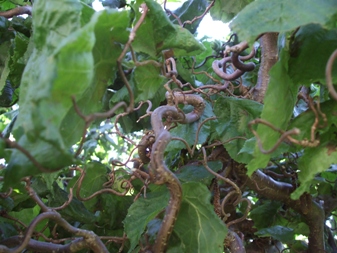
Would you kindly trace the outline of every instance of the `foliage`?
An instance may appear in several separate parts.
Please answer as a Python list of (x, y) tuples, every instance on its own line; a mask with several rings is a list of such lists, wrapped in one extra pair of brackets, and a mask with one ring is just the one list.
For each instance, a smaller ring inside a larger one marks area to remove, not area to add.
[[(276, 0), (242, 1), (188, 1), (175, 11), (165, 10), (155, 0), (117, 1), (101, 1), (107, 9), (97, 12), (90, 7), (92, 1), (67, 0), (53, 1), (18, 1), (2, 0), (0, 4), (0, 130), (1, 185), (0, 202), (0, 252), (20, 252), (26, 249), (35, 252), (184, 252), (337, 252), (336, 238), (337, 122), (337, 101), (333, 84), (337, 82), (337, 63), (333, 63), (334, 52), (337, 48), (337, 0), (281, 1)], [(214, 19), (229, 22), (234, 34), (226, 41), (196, 40), (197, 28), (208, 8)], [(33, 16), (21, 17), (17, 13), (31, 9)], [(258, 93), (264, 97), (261, 104), (254, 95)], [(269, 35), (277, 38), (274, 44)], [(274, 56), (276, 62), (268, 66)]]

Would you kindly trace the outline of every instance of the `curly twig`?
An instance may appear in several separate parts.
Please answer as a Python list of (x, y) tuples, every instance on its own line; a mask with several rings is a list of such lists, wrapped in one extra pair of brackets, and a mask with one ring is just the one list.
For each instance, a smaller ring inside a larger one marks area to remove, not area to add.
[[(289, 136), (292, 135), (296, 135), (300, 134), (300, 130), (297, 128), (284, 132), (283, 130), (277, 128), (268, 122), (262, 119), (256, 119), (249, 122), (248, 126), (250, 130), (254, 135), (256, 137), (257, 143), (261, 152), (264, 154), (269, 154), (275, 151), (284, 140), (289, 139)], [(273, 147), (268, 150), (265, 150), (262, 145), (261, 140), (257, 133), (252, 127), (252, 125), (257, 124), (259, 123), (263, 124), (282, 134), (281, 136)]]
[(204, 147), (202, 147), (203, 159), (202, 163), (208, 172), (209, 172), (215, 176), (219, 179), (220, 179), (229, 184), (234, 188), (236, 193), (240, 196), (242, 195), (242, 193), (239, 187), (231, 180), (227, 178), (225, 178), (219, 174), (210, 169), (207, 163), (207, 159), (206, 152)]

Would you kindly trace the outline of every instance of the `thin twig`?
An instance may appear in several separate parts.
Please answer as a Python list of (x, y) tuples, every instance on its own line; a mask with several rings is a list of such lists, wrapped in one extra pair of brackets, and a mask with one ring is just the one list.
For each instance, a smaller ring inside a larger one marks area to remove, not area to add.
[(215, 116), (208, 118), (202, 121), (199, 125), (197, 130), (194, 144), (192, 148), (192, 156), (194, 152), (198, 142), (199, 136), (200, 131), (202, 126), (208, 121), (217, 119), (217, 117)]
[(213, 0), (206, 9), (202, 15), (195, 17), (190, 21), (185, 21), (182, 26), (184, 27), (187, 24), (191, 24), (195, 22), (196, 20), (201, 19), (204, 17), (213, 6), (216, 0)]
[[(256, 137), (257, 143), (262, 154), (269, 154), (275, 151), (283, 141), (287, 139), (289, 140), (289, 136), (292, 135), (296, 135), (300, 134), (300, 130), (297, 128), (287, 131), (286, 132), (282, 130), (277, 128), (270, 123), (262, 119), (256, 119), (250, 122), (249, 122), (248, 126), (250, 130), (254, 135)], [(279, 138), (274, 146), (268, 150), (265, 150), (262, 145), (261, 140), (257, 133), (252, 127), (253, 124), (257, 124), (259, 123), (263, 124), (282, 134), (280, 138)]]
[(119, 72), (124, 83), (128, 91), (130, 98), (130, 103), (127, 110), (128, 113), (132, 112), (134, 108), (134, 94), (130, 85), (127, 79), (123, 70), (122, 63), (123, 59), (125, 56), (136, 36), (136, 33), (140, 26), (144, 21), (148, 11), (148, 8), (144, 2), (141, 6), (142, 10), (143, 10), (142, 14), (134, 27), (130, 33), (128, 42), (126, 43), (122, 52), (120, 56), (118, 57), (117, 62)]
[(239, 195), (240, 197), (242, 194), (240, 188), (231, 180), (227, 178), (225, 178), (219, 174), (210, 169), (207, 163), (207, 159), (206, 152), (204, 147), (202, 147), (202, 151), (204, 159), (203, 159), (202, 163), (208, 172), (209, 172), (218, 178), (231, 185)]
[(165, 12), (169, 14), (170, 15), (171, 15), (177, 20), (179, 25), (182, 26), (183, 26), (183, 22), (182, 24), (181, 19), (170, 10), (166, 8), (166, 6), (167, 0), (164, 0), (164, 8)]
[(337, 93), (334, 88), (332, 80), (332, 70), (333, 64), (335, 60), (337, 57), (337, 48), (330, 56), (326, 66), (326, 83), (331, 96), (336, 100), (337, 100)]
[(121, 193), (109, 188), (110, 189), (104, 188), (106, 189), (102, 189), (94, 193), (88, 197), (81, 197), (80, 194), (81, 189), (86, 172), (82, 169), (78, 167), (74, 169), (80, 171), (80, 176), (76, 183), (78, 184), (78, 186), (76, 190), (76, 197), (81, 201), (87, 201), (91, 199), (100, 194), (105, 193), (112, 193), (118, 196), (125, 196), (131, 187), (131, 185), (125, 192)]
[(81, 152), (83, 147), (87, 130), (90, 124), (94, 121), (98, 119), (104, 118), (108, 118), (112, 117), (119, 108), (122, 107), (126, 108), (127, 106), (125, 102), (120, 102), (118, 103), (112, 108), (109, 111), (101, 113), (95, 113), (87, 115), (84, 115), (81, 111), (77, 104), (74, 96), (72, 96), (72, 100), (75, 112), (84, 120), (85, 125), (83, 129), (82, 137), (78, 148), (74, 156), (74, 157), (78, 157), (78, 156)]

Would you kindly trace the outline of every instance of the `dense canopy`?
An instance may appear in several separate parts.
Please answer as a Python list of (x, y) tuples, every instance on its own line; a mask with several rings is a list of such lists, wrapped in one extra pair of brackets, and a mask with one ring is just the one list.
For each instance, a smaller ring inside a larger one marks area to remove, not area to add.
[[(103, 11), (94, 11), (91, 0), (61, 0), (55, 1), (1, 0), (0, 5), (0, 159), (0, 252), (153, 252), (201, 252), (205, 253), (242, 252), (307, 252), (311, 253), (336, 252), (337, 164), (337, 85), (337, 0), (188, 0), (175, 10), (167, 9), (167, 3), (153, 0), (100, 0), (105, 7)], [(232, 33), (223, 41), (197, 36), (199, 24), (208, 12), (214, 20), (228, 22)]]

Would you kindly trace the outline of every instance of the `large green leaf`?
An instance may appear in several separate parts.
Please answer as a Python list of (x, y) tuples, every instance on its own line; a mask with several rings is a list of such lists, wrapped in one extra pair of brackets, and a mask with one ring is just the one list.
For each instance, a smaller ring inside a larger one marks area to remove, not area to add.
[(210, 203), (211, 194), (205, 185), (197, 182), (190, 182), (182, 185), (183, 195), (183, 200), (177, 221), (174, 228), (174, 231), (182, 242), (182, 247), (179, 252), (193, 253), (196, 252), (210, 253), (223, 252), (223, 243), (227, 233), (227, 228), (221, 219), (215, 214), (213, 206)]
[(246, 40), (250, 44), (261, 34), (268, 32), (283, 32), (292, 30), (297, 28), (297, 27), (312, 23), (322, 24), (323, 26), (328, 24), (337, 12), (336, 5), (337, 7), (337, 0), (323, 0), (319, 1), (313, 0), (300, 0), (296, 1), (290, 0), (260, 0), (258, 1), (254, 1), (243, 9), (230, 24), (230, 28), (238, 34), (241, 40)]
[[(328, 30), (317, 24), (311, 24), (300, 28), (295, 37), (290, 49), (291, 57), (289, 60), (289, 74), (295, 83), (308, 84), (315, 82), (325, 83), (325, 70), (327, 62), (331, 54), (337, 47), (337, 29)], [(337, 81), (337, 64), (334, 64), (333, 73), (333, 80)]]
[[(248, 127), (248, 123), (252, 120), (259, 117), (262, 111), (263, 105), (254, 101), (250, 100), (231, 97), (221, 97), (217, 99), (214, 108), (214, 112), (217, 117), (217, 121), (212, 122), (212, 128), (216, 129), (216, 134), (214, 133), (212, 137), (214, 139), (219, 139), (223, 142), (235, 137), (243, 137), (248, 139), (253, 136), (251, 132)], [(232, 158), (238, 162), (247, 163), (252, 159), (250, 152), (240, 152), (245, 143), (245, 139), (235, 139), (224, 145), (226, 149)]]
[[(80, 14), (82, 5), (74, 1), (60, 1), (46, 4), (46, 1), (38, 1), (34, 6), (36, 15), (33, 16), (35, 48), (25, 70), (21, 83), (20, 106), (20, 114), (15, 126), (14, 135), (20, 145), (29, 151), (34, 158), (46, 168), (55, 170), (72, 163), (73, 159), (69, 150), (71, 146), (79, 140), (84, 124), (83, 120), (76, 114), (70, 97), (74, 96), (83, 113), (88, 114), (101, 109), (101, 100), (107, 86), (107, 80), (113, 78), (116, 68), (116, 61), (121, 51), (121, 47), (116, 42), (125, 43), (128, 34), (126, 28), (128, 17), (126, 12), (103, 12), (95, 13), (89, 23), (81, 28)], [(6, 173), (6, 179), (8, 183), (18, 181), (21, 177), (38, 173), (38, 169), (20, 152), (14, 151)]]
[[(261, 118), (275, 126), (277, 128), (286, 130), (288, 124), (293, 112), (293, 109), (297, 99), (298, 86), (293, 84), (292, 80), (288, 74), (288, 65), (289, 53), (284, 47), (280, 53), (279, 60), (272, 68), (269, 73), (270, 75), (270, 79), (264, 101), (264, 107), (262, 111)], [(272, 148), (280, 137), (280, 133), (279, 133), (264, 125), (258, 124), (257, 133), (260, 138), (262, 145), (265, 150)], [(259, 168), (264, 168), (267, 164), (272, 154), (263, 154), (256, 144), (253, 160), (250, 161), (247, 167), (249, 176), (250, 175)]]

